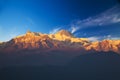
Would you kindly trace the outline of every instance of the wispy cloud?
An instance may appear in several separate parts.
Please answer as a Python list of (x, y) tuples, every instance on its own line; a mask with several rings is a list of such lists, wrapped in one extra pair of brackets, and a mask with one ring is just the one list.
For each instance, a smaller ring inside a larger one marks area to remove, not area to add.
[(120, 37), (109, 35), (105, 35), (107, 36), (94, 36), (88, 37), (88, 40), (93, 41), (99, 41), (107, 39), (111, 40), (115, 40), (120, 39)]
[(74, 23), (71, 24), (71, 32), (73, 33), (82, 28), (93, 27), (99, 26), (103, 26), (117, 23), (120, 23), (120, 6), (118, 5), (117, 5), (113, 7), (98, 15), (91, 17), (88, 18), (83, 20), (79, 20)]
[(101, 37), (91, 36), (93, 37), (88, 37), (88, 40), (93, 41), (98, 41), (102, 38)]
[(48, 33), (53, 34), (54, 34), (60, 30), (61, 30), (61, 27), (56, 27), (58, 28), (55, 28)]
[(74, 27), (76, 26), (72, 25), (70, 31), (71, 29), (71, 33), (73, 33), (80, 28), (78, 27)]

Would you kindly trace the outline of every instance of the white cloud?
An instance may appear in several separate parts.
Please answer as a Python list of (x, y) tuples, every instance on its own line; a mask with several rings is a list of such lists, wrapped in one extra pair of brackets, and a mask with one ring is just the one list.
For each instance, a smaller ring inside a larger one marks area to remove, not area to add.
[(114, 40), (120, 39), (120, 37), (116, 36), (108, 35), (103, 37), (105, 38), (103, 39), (107, 39)]
[(76, 31), (80, 28), (72, 26), (71, 29), (71, 33), (77, 32)]
[(88, 40), (93, 41), (98, 41), (102, 38), (101, 37), (97, 37), (93, 36), (94, 37), (88, 37)]
[(91, 17), (88, 18), (83, 20), (79, 20), (72, 24), (71, 27), (71, 32), (73, 32), (73, 33), (82, 28), (92, 27), (101, 26), (110, 25), (111, 24), (120, 23), (120, 6), (118, 5), (117, 5), (113, 7), (98, 15)]
[(108, 39), (109, 40), (116, 40), (120, 39), (120, 37), (118, 36), (106, 35), (108, 36), (94, 36), (88, 37), (88, 40), (93, 41), (99, 41)]
[(115, 40), (120, 40), (120, 37), (113, 37), (110, 39)]
[(56, 28), (55, 28), (48, 33), (53, 34), (54, 34), (60, 30), (62, 28), (60, 27)]

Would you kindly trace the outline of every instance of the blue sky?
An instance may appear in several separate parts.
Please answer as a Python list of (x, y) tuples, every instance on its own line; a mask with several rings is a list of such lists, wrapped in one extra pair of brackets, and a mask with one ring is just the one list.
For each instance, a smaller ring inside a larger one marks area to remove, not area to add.
[(57, 31), (61, 29), (64, 29), (68, 30), (78, 37), (84, 37), (88, 38), (92, 40), (98, 40), (110, 38), (111, 39), (119, 39), (120, 37), (120, 6), (118, 2), (118, 0), (0, 0), (0, 41), (7, 41), (14, 37), (18, 35), (25, 34), (26, 30), (30, 30), (34, 32), (50, 33), (54, 33)]

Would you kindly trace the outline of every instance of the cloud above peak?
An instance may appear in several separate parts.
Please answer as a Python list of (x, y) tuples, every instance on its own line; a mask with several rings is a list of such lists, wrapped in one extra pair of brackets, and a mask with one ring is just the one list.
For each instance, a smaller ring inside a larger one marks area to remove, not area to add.
[(61, 27), (56, 27), (58, 28), (55, 28), (48, 33), (53, 34), (54, 34), (60, 30), (61, 30)]
[(85, 28), (91, 27), (102, 26), (109, 25), (113, 24), (120, 23), (120, 5), (117, 5), (107, 10), (102, 13), (95, 16), (91, 17), (88, 18), (83, 20), (79, 20), (74, 23), (71, 24), (71, 33), (73, 33), (80, 29)]
[(79, 27), (75, 27), (74, 25), (70, 27), (72, 28), (70, 29), (72, 34), (73, 33), (77, 30), (80, 28)]

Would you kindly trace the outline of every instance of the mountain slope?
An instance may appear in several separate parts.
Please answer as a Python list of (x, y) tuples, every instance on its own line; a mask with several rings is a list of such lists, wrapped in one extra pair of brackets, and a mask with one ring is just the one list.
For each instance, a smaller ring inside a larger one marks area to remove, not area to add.
[(59, 50), (70, 51), (74, 50), (82, 52), (85, 51), (83, 52), (96, 51), (100, 51), (98, 52), (102, 51), (106, 52), (111, 51), (115, 52), (120, 53), (120, 40), (105, 40), (98, 42), (100, 41), (95, 42), (91, 42), (86, 38), (78, 38), (74, 37), (71, 33), (65, 30), (61, 30), (56, 33), (54, 34), (45, 34), (33, 32), (28, 31), (27, 33), (21, 36), (18, 36), (7, 42), (0, 43), (0, 52), (8, 53), (13, 52), (25, 50), (36, 50), (36, 48), (38, 52), (41, 51), (45, 52), (43, 51), (55, 50)]
[(102, 51), (106, 52), (110, 51), (114, 51), (115, 52), (120, 53), (120, 40), (104, 40), (99, 42), (97, 41), (98, 42), (93, 42), (87, 45), (85, 45), (86, 50), (91, 50), (100, 51), (98, 52)]

